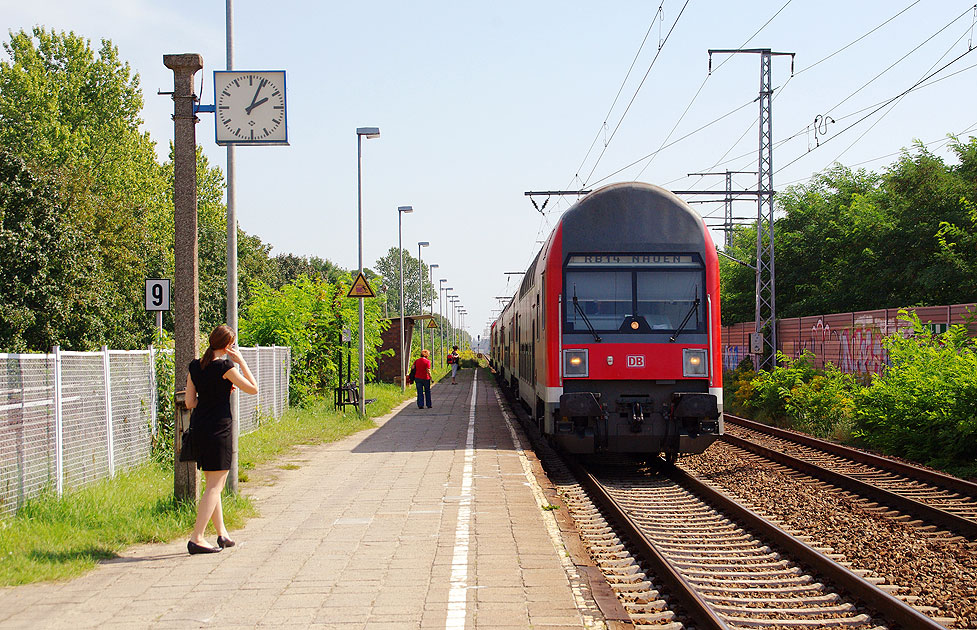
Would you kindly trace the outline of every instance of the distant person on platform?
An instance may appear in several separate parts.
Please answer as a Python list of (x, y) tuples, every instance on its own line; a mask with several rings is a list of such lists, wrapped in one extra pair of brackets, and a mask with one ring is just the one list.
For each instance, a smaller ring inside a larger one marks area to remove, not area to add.
[(418, 408), (424, 408), (425, 406), (430, 409), (432, 407), (431, 396), (431, 362), (429, 358), (430, 354), (429, 350), (423, 349), (419, 358), (415, 361), (413, 366), (414, 378), (417, 394), (417, 402)]
[(460, 357), (457, 345), (454, 345), (451, 353), (448, 354), (447, 359), (447, 364), (451, 366), (452, 385), (457, 385), (456, 377), (459, 367)]

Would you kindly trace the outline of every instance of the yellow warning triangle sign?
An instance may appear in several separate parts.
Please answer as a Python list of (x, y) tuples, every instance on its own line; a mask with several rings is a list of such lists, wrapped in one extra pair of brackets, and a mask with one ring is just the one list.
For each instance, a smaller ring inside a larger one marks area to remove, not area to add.
[(429, 329), (434, 328), (438, 328), (438, 326), (434, 319), (430, 319), (428, 324), (427, 327)]
[(373, 290), (362, 273), (359, 273), (348, 293), (346, 297), (363, 298), (374, 298), (376, 296)]

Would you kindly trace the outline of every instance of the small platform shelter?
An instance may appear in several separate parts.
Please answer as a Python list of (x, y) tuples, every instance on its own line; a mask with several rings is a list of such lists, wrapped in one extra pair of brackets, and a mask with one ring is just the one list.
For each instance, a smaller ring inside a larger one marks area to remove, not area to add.
[[(399, 383), (400, 373), (400, 323), (402, 319), (398, 316), (389, 318), (390, 326), (382, 335), (382, 344), (379, 349), (383, 351), (390, 349), (394, 351), (392, 356), (380, 356), (377, 379), (384, 382)], [(408, 357), (412, 356), (412, 340), (416, 322), (425, 322), (434, 318), (433, 314), (404, 316), (404, 324), (406, 331), (404, 342), (404, 350)], [(407, 368), (408, 372), (410, 368), (408, 364)]]

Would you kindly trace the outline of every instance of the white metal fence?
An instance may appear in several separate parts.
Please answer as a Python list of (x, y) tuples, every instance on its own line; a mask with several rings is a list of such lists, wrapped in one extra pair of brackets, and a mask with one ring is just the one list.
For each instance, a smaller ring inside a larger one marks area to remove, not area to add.
[[(48, 489), (60, 494), (143, 463), (149, 458), (157, 423), (157, 388), (153, 350), (131, 351), (63, 352), (56, 348), (52, 354), (0, 354), (0, 516), (14, 513), (26, 500)], [(289, 347), (241, 348), (242, 353), (260, 383), (257, 396), (240, 395), (240, 424), (242, 434), (256, 429), (260, 418), (278, 418), (287, 407), (291, 357)]]

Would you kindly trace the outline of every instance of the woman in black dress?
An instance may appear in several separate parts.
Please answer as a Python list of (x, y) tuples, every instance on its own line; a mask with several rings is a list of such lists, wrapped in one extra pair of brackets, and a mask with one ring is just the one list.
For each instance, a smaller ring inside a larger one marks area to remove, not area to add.
[[(220, 325), (211, 333), (209, 347), (202, 358), (190, 362), (186, 385), (186, 406), (194, 411), (191, 419), (194, 450), (197, 454), (197, 466), (204, 472), (206, 483), (205, 490), (198, 503), (196, 523), (187, 547), (190, 554), (218, 552), (235, 544), (229, 537), (223, 521), (221, 495), (231, 463), (232, 455), (230, 393), (234, 385), (247, 394), (257, 394), (257, 382), (235, 344), (235, 334), (228, 325)], [(204, 540), (204, 532), (208, 521), (212, 521), (218, 536), (218, 547), (213, 547)]]

